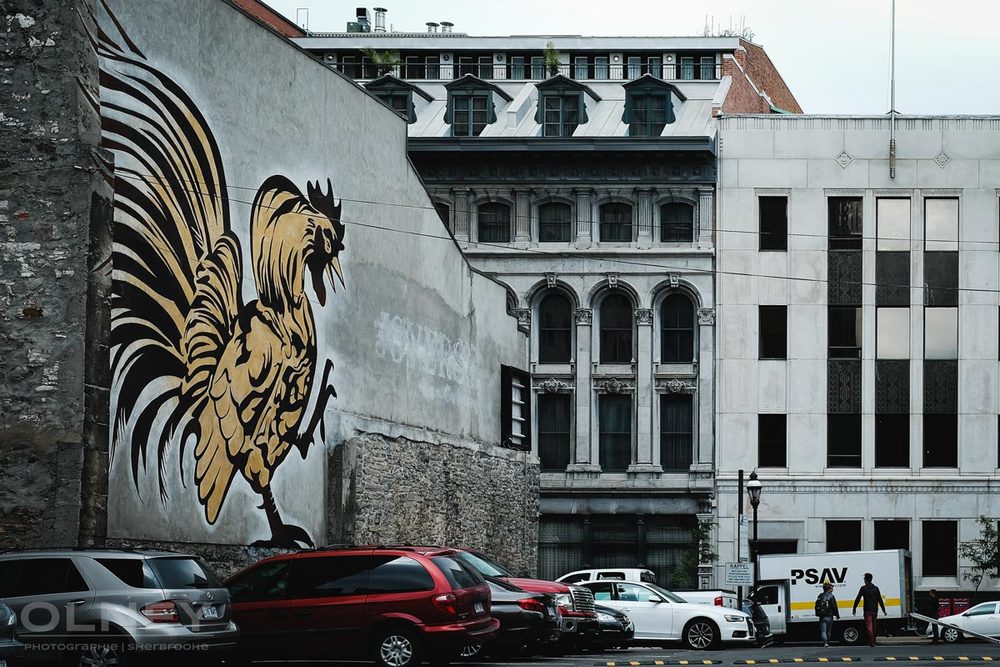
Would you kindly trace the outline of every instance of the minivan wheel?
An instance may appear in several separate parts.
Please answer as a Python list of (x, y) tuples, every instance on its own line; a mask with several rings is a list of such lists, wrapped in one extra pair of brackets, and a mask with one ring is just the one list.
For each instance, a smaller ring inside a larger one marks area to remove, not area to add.
[(378, 634), (374, 643), (374, 662), (381, 667), (409, 667), (413, 665), (419, 665), (421, 660), (418, 643), (415, 634), (412, 630), (397, 627), (384, 630)]
[(79, 651), (77, 659), (72, 662), (80, 667), (125, 667), (128, 663), (123, 642), (91, 643)]
[(712, 648), (718, 643), (719, 635), (717, 628), (711, 621), (701, 618), (697, 618), (688, 623), (683, 632), (683, 639), (684, 643), (688, 648), (696, 650), (703, 650)]

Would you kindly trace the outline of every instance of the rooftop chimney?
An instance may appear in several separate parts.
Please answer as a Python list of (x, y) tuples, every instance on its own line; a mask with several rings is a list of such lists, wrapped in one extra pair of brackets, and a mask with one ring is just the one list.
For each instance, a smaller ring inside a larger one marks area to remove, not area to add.
[(440, 24), (441, 28), (441, 32), (446, 33), (451, 33), (454, 23), (446, 21), (442, 21)]
[(386, 33), (386, 23), (385, 21), (387, 9), (380, 7), (375, 7), (373, 10), (375, 14), (374, 19), (374, 26), (373, 31), (377, 33)]
[(439, 24), (435, 22), (427, 22), (427, 33), (437, 33)]

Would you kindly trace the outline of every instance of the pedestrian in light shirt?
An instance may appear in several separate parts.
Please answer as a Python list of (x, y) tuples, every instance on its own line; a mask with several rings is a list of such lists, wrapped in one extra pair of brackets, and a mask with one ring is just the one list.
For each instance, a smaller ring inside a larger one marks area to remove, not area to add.
[(867, 635), (870, 646), (876, 646), (876, 622), (879, 606), (883, 614), (887, 613), (879, 588), (872, 583), (873, 575), (867, 572), (864, 576), (865, 584), (860, 588), (852, 609), (852, 614), (856, 614), (857, 607), (863, 600), (863, 611)]

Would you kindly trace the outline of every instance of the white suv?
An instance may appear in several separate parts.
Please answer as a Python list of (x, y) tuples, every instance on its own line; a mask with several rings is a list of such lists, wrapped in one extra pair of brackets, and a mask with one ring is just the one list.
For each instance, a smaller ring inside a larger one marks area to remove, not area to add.
[(604, 580), (627, 581), (632, 581), (652, 584), (656, 583), (655, 575), (651, 570), (636, 568), (607, 568), (603, 569), (597, 569), (579, 570), (562, 575), (555, 581), (567, 584), (579, 584), (590, 581)]

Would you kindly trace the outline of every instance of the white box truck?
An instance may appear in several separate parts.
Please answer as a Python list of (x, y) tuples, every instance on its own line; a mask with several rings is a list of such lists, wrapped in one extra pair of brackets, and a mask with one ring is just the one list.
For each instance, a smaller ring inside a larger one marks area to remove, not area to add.
[(865, 638), (863, 608), (860, 603), (856, 615), (852, 615), (852, 606), (867, 573), (873, 574), (873, 582), (881, 590), (887, 614), (878, 616), (878, 633), (883, 634), (898, 634), (909, 627), (909, 615), (913, 608), (912, 568), (909, 551), (891, 550), (771, 555), (763, 555), (758, 558), (758, 585), (752, 597), (768, 616), (771, 632), (777, 638), (818, 640), (820, 635), (814, 604), (825, 582), (832, 583), (841, 619), (834, 622), (834, 638), (848, 644), (858, 643)]

